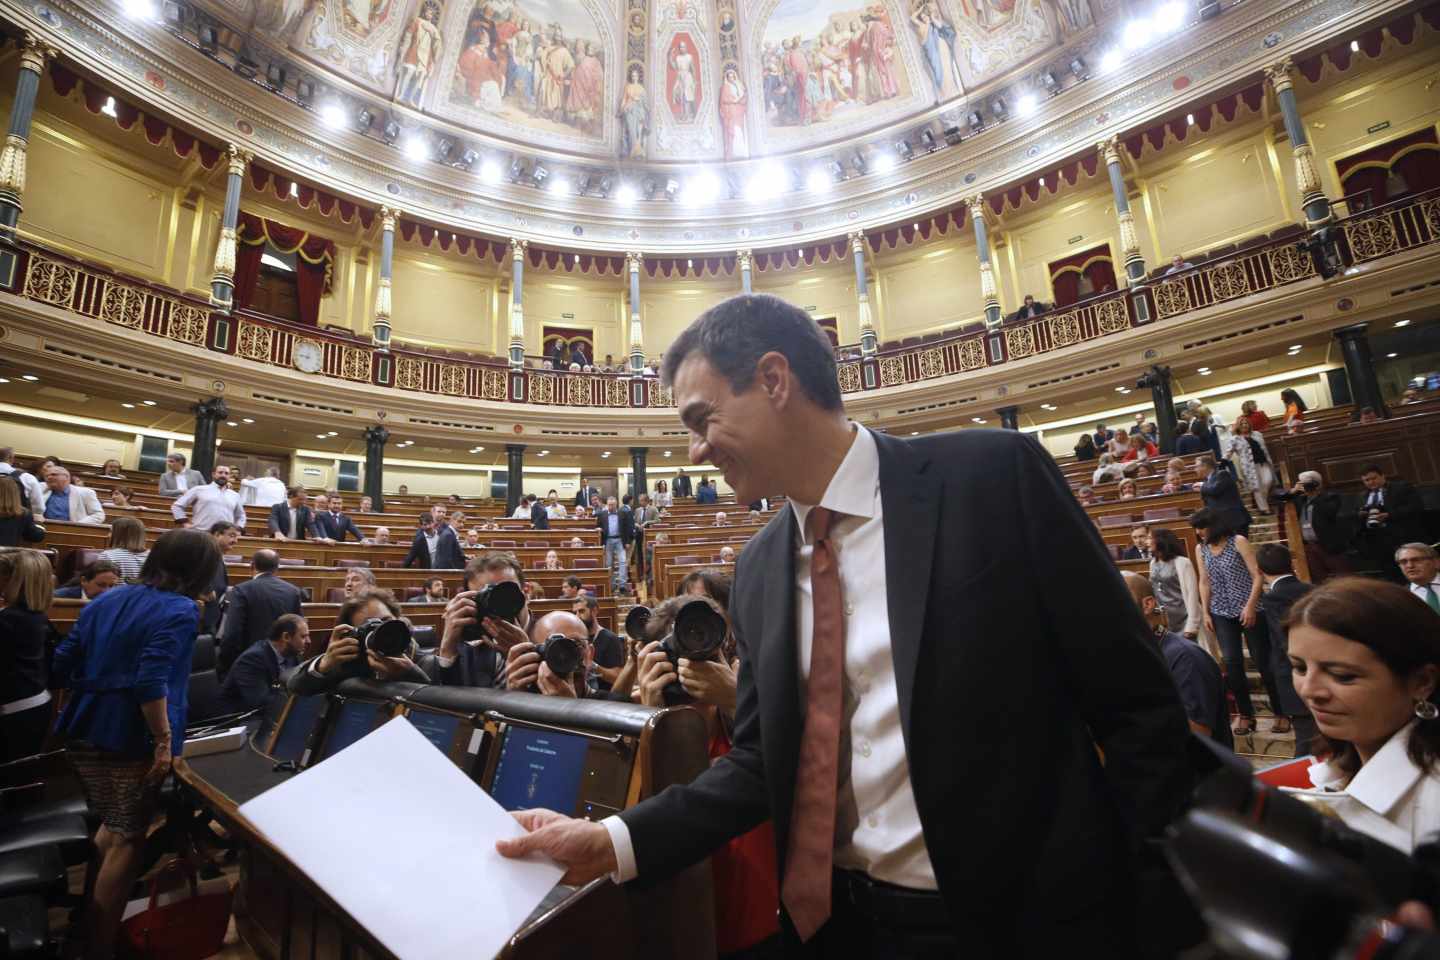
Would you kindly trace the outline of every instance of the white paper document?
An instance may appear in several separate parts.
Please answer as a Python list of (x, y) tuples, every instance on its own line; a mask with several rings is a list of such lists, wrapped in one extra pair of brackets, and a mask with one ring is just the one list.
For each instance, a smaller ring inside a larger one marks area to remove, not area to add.
[(495, 841), (524, 833), (515, 820), (405, 720), (396, 718), (323, 762), (241, 806), (238, 811), (389, 950), (403, 960), (495, 956), (559, 880), (564, 870), (547, 859), (509, 860), (495, 851)]

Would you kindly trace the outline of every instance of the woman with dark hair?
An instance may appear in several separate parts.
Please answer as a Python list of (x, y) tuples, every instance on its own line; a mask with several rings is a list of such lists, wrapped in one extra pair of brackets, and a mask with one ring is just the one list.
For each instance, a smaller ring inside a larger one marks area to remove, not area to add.
[(709, 568), (705, 568), (688, 573), (679, 584), (676, 596), (706, 596), (716, 601), (722, 609), (728, 610), (732, 585), (732, 578), (722, 570)]
[[(1209, 427), (1205, 420), (1200, 417), (1186, 424), (1183, 420), (1176, 426), (1179, 433), (1176, 440), (1175, 455), (1184, 456), (1201, 453), (1209, 448)], [(1179, 428), (1184, 427), (1183, 431)]]
[(1074, 448), (1076, 460), (1082, 462), (1096, 459), (1098, 455), (1093, 436), (1089, 432), (1081, 435)]
[(1297, 690), (1333, 751), (1328, 760), (1309, 769), (1317, 792), (1349, 826), (1409, 853), (1440, 828), (1440, 650), (1440, 619), (1419, 599), (1400, 586), (1367, 578), (1333, 578), (1295, 602), (1288, 619), (1289, 655)]
[(86, 605), (75, 625), (54, 653), (53, 670), (57, 685), (71, 692), (56, 729), (67, 741), (67, 756), (82, 784), (89, 808), (102, 822), (95, 840), (100, 860), (91, 898), (84, 911), (88, 957), (112, 956), (123, 906), (141, 865), (146, 832), (155, 816), (160, 786), (183, 747), (190, 667), (199, 621), (198, 600), (209, 590), (213, 572), (222, 560), (215, 539), (200, 530), (175, 529), (159, 537), (141, 569), (139, 583), (107, 590)]
[(1149, 532), (1149, 547), (1151, 554), (1149, 576), (1155, 597), (1165, 614), (1169, 629), (1193, 641), (1198, 637), (1203, 621), (1199, 587), (1194, 565), (1184, 553), (1184, 546), (1174, 532), (1162, 527), (1152, 527)]
[[(41, 752), (52, 710), (45, 663), (46, 641), (50, 626), (47, 615), (52, 596), (53, 580), (50, 562), (44, 554), (29, 549), (0, 552), (0, 636), (5, 639), (0, 645), (0, 762), (7, 762)], [(0, 484), (16, 486), (1, 477)]]
[(1273, 648), (1265, 620), (1259, 614), (1259, 600), (1263, 581), (1253, 549), (1246, 537), (1236, 532), (1227, 515), (1207, 507), (1194, 512), (1189, 519), (1198, 536), (1196, 566), (1204, 572), (1198, 579), (1205, 627), (1216, 636), (1224, 657), (1226, 678), (1240, 716), (1239, 724), (1231, 729), (1236, 736), (1248, 736), (1256, 730), (1255, 711), (1250, 696), (1244, 657), (1244, 644), (1248, 644), (1276, 714), (1273, 733), (1289, 732), (1289, 718), (1279, 712), (1282, 703), (1277, 665), (1279, 650)]
[(1284, 425), (1287, 433), (1296, 433), (1304, 424), (1304, 414), (1308, 409), (1304, 401), (1295, 389), (1287, 388), (1281, 391), (1280, 399), (1285, 408)]

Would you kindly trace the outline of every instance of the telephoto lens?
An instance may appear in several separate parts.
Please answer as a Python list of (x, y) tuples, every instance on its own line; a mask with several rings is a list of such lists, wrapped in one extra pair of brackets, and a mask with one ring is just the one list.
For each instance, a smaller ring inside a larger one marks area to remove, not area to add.
[(652, 615), (651, 609), (641, 605), (636, 605), (627, 613), (624, 624), (624, 631), (626, 636), (633, 641), (644, 642), (646, 638), (646, 630)]
[[(698, 597), (684, 604), (676, 615), (671, 633), (662, 640), (662, 647), (670, 661), (678, 670), (681, 657), (692, 661), (717, 660), (727, 633), (726, 619), (705, 599)], [(693, 698), (679, 681), (666, 685), (663, 692), (667, 705), (678, 705), (693, 702)]]
[(501, 580), (488, 585), (477, 592), (474, 601), (476, 605), (476, 623), (467, 625), (462, 632), (462, 641), (469, 643), (477, 642), (485, 636), (483, 627), (480, 621), (487, 617), (493, 617), (515, 623), (527, 600), (522, 589), (517, 583), (507, 580)]
[(546, 666), (558, 677), (569, 677), (581, 670), (584, 664), (582, 642), (562, 634), (556, 633), (550, 635), (536, 648)]
[(383, 620), (372, 617), (356, 627), (354, 634), (359, 643), (360, 662), (365, 662), (367, 650), (373, 650), (377, 655), (385, 657), (397, 657), (407, 654), (410, 648), (412, 636), (409, 624), (401, 619)]

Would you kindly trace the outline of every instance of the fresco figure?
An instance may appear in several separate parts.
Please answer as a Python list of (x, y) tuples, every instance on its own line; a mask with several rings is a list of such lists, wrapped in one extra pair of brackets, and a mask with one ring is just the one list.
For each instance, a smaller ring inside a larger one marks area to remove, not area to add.
[(622, 100), (619, 111), (619, 118), (621, 122), (621, 144), (620, 155), (622, 159), (643, 158), (646, 152), (646, 141), (650, 128), (648, 98), (640, 66), (636, 64), (630, 67), (625, 85), (622, 92)]
[(859, 103), (871, 103), (874, 98), (870, 94), (866, 65), (865, 27), (858, 18), (851, 21), (849, 38), (847, 42), (848, 61), (852, 79), (851, 98)]
[(933, 3), (926, 2), (911, 16), (920, 46), (936, 92), (937, 103), (958, 96), (963, 90), (955, 54), (956, 29), (944, 20)]
[(697, 111), (698, 90), (697, 67), (695, 58), (684, 38), (678, 37), (670, 59), (671, 75), (669, 104), (676, 121), (689, 122), (695, 119)]
[(789, 38), (783, 44), (784, 52), (782, 63), (788, 95), (786, 106), (789, 122), (799, 125), (809, 125), (813, 118), (812, 113), (809, 86), (810, 62), (801, 44), (800, 36)]
[(552, 44), (545, 52), (537, 99), (537, 109), (540, 115), (557, 120), (563, 120), (567, 85), (575, 66), (575, 60), (558, 28), (552, 28)]
[(894, 33), (882, 8), (874, 7), (861, 19), (865, 22), (865, 41), (864, 45), (870, 101), (892, 98), (898, 94), (898, 85), (895, 74), (896, 43)]
[(571, 121), (587, 130), (595, 128), (600, 115), (604, 89), (603, 65), (597, 55), (596, 46), (588, 41), (575, 40), (576, 64), (571, 77), (567, 109)]
[(491, 33), (482, 30), (476, 33), (475, 42), (461, 54), (457, 67), (458, 78), (463, 84), (463, 95), (472, 105), (487, 112), (496, 112), (501, 108), (502, 87), (505, 79), (503, 68), (492, 55), (490, 43)]
[(433, 0), (425, 0), (417, 15), (406, 28), (401, 37), (397, 51), (397, 74), (395, 90), (395, 99), (419, 109), (429, 79), (443, 51), (443, 41), (438, 26), (441, 6)]
[(723, 135), (724, 158), (730, 160), (747, 157), (749, 153), (745, 127), (745, 118), (747, 106), (746, 88), (740, 79), (736, 67), (726, 66), (720, 91), (720, 117)]

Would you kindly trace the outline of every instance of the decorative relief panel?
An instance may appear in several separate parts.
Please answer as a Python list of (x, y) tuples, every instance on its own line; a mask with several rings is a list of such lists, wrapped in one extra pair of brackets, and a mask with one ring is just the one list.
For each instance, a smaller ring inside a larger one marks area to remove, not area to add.
[(648, 402), (650, 407), (669, 407), (674, 405), (671, 388), (656, 381), (651, 381)]
[(453, 396), (460, 396), (465, 394), (465, 369), (459, 365), (451, 364), (441, 364), (440, 369), (440, 392)]
[(486, 369), (482, 371), (481, 392), (481, 398), (487, 400), (504, 401), (508, 399), (507, 392), (508, 379), (505, 372), (497, 370)]
[(182, 342), (203, 346), (208, 325), (208, 312), (199, 308), (183, 304), (174, 304), (170, 314), (166, 335), (172, 339)]
[(361, 382), (366, 382), (370, 381), (371, 363), (371, 352), (362, 348), (348, 347), (344, 349), (341, 370), (341, 375), (346, 379)]
[(965, 371), (983, 368), (986, 364), (986, 359), (982, 343), (979, 338), (970, 338), (959, 343), (958, 350), (960, 361), (960, 370)]
[(399, 389), (417, 391), (423, 388), (422, 364), (420, 360), (409, 357), (402, 357), (397, 360), (395, 379), (396, 385)]
[(1080, 341), (1081, 337), (1079, 322), (1074, 312), (1070, 312), (1049, 319), (1050, 334), (1053, 345), (1058, 348), (1068, 346)]
[(1209, 278), (1212, 291), (1217, 299), (1229, 299), (1243, 295), (1249, 291), (1250, 287), (1243, 262), (1230, 261), (1222, 263), (1206, 272)]
[(628, 382), (619, 379), (607, 378), (603, 381), (605, 388), (605, 405), (613, 407), (625, 407), (629, 405)]
[(1314, 274), (1313, 262), (1309, 255), (1302, 252), (1294, 244), (1286, 244), (1270, 248), (1267, 253), (1274, 279), (1278, 283), (1285, 283), (1300, 279)]
[(943, 375), (945, 371), (944, 354), (943, 349), (938, 347), (924, 350), (919, 357), (919, 366), (920, 376), (925, 379), (929, 379)]
[(106, 322), (130, 328), (139, 328), (143, 322), (145, 303), (148, 297), (141, 289), (106, 282), (101, 303), (100, 318)]
[(860, 363), (845, 363), (838, 366), (838, 376), (841, 392), (846, 393), (858, 392), (861, 388)]
[(1030, 356), (1035, 352), (1034, 332), (1029, 325), (1005, 330), (1008, 356), (1012, 359), (1017, 359)]
[(1354, 257), (1358, 260), (1367, 260), (1394, 252), (1397, 248), (1396, 233), (1387, 216), (1382, 215), (1345, 223), (1345, 234)]
[(24, 295), (28, 298), (57, 305), (68, 306), (73, 296), (78, 276), (78, 270), (65, 264), (38, 256), (32, 256), (28, 268)]
[(529, 386), (529, 401), (538, 404), (553, 404), (557, 402), (556, 376), (552, 374), (537, 374), (531, 373), (528, 378)]
[(241, 323), (239, 330), (237, 354), (243, 358), (269, 363), (274, 334), (274, 329), (252, 323)]
[(1101, 302), (1095, 309), (1099, 330), (1104, 334), (1121, 332), (1129, 328), (1129, 320), (1124, 301), (1119, 298), (1113, 298)]
[(1154, 288), (1157, 313), (1160, 318), (1172, 316), (1191, 309), (1191, 301), (1186, 278), (1182, 277), (1177, 279), (1163, 280)]

